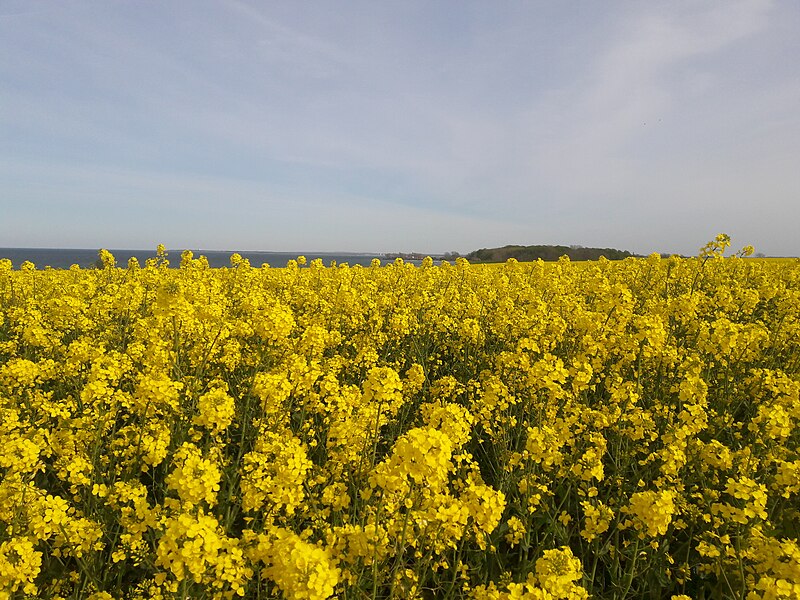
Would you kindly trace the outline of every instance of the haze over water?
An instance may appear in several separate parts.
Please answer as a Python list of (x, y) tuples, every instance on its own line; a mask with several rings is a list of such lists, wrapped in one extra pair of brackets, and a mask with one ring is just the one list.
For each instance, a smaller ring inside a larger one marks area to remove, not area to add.
[[(230, 266), (230, 256), (236, 252), (249, 261), (254, 268), (266, 263), (273, 267), (285, 267), (288, 261), (303, 255), (310, 261), (316, 258), (321, 258), (327, 267), (333, 260), (337, 264), (347, 263), (352, 266), (357, 264), (365, 266), (369, 265), (374, 257), (380, 258), (385, 264), (386, 258), (378, 254), (316, 253), (290, 253), (272, 252), (192, 250), (195, 259), (205, 255), (210, 266), (214, 268)], [(25, 261), (31, 261), (39, 270), (48, 267), (66, 269), (75, 264), (83, 268), (92, 267), (98, 259), (98, 251), (89, 249), (13, 248), (0, 248), (0, 258), (7, 258), (11, 260), (14, 267), (18, 268)], [(116, 260), (118, 266), (124, 267), (130, 257), (136, 257), (140, 265), (144, 266), (147, 259), (156, 257), (156, 251), (110, 249)], [(171, 267), (179, 267), (182, 251), (168, 250), (168, 258)]]

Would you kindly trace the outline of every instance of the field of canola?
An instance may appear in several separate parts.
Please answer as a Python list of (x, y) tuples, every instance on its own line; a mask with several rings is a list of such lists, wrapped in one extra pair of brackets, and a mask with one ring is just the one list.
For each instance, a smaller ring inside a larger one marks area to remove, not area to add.
[(167, 256), (119, 269), (110, 253), (100, 251), (104, 269), (41, 270), (0, 260), (0, 598), (288, 598), (299, 599), (472, 598), (477, 599), (800, 598), (800, 262), (723, 257), (729, 238), (720, 236), (693, 259), (659, 258), (475, 266), (466, 261), (358, 267), (292, 260), (286, 268), (255, 267), (233, 254), (230, 268), (214, 269), (185, 252), (178, 268), (167, 268)]

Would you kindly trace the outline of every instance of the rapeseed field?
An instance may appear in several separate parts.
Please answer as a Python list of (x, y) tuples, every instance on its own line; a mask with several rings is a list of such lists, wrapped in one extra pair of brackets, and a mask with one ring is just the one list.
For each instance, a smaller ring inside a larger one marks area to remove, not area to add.
[(721, 598), (757, 599), (800, 598), (800, 262), (750, 260), (751, 247), (726, 258), (729, 239), (721, 234), (693, 258), (630, 258), (620, 262), (470, 264), (462, 258), (451, 264), (326, 265), (300, 257), (283, 268), (252, 265), (237, 255), (221, 270), (186, 251), (173, 269), (164, 250), (146, 264), (118, 267), (112, 254), (101, 250), (102, 269), (42, 270), (0, 259), (0, 598), (220, 598), (363, 599), (418, 598), (528, 599)]

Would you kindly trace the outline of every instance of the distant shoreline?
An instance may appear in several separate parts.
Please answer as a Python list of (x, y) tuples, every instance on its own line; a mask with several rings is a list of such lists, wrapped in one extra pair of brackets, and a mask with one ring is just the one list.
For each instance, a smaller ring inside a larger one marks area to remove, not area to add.
[[(246, 259), (254, 266), (258, 267), (265, 263), (275, 267), (285, 267), (288, 261), (303, 255), (310, 261), (316, 258), (321, 258), (326, 266), (332, 263), (368, 266), (375, 257), (383, 261), (389, 260), (387, 255), (379, 253), (354, 253), (340, 252), (336, 253), (312, 252), (303, 253), (246, 251), (234, 250), (227, 251), (190, 249), (196, 259), (203, 255), (207, 258), (210, 266), (214, 268), (230, 266), (230, 256), (235, 253)], [(25, 248), (0, 248), (0, 259), (6, 258), (11, 260), (15, 269), (26, 261), (32, 262), (38, 270), (48, 267), (58, 269), (67, 269), (75, 263), (82, 268), (89, 268), (95, 265), (98, 259), (98, 249)], [(119, 266), (124, 267), (130, 258), (135, 257), (143, 267), (147, 259), (156, 258), (156, 250), (115, 249), (109, 248)], [(183, 250), (167, 250), (167, 257), (172, 268), (179, 265)]]
[[(541, 258), (547, 262), (555, 261), (562, 255), (570, 256), (571, 260), (596, 260), (601, 255), (611, 260), (618, 260), (629, 256), (642, 258), (641, 255), (611, 249), (569, 248), (553, 246), (509, 246), (502, 248), (476, 250), (464, 255), (458, 253), (430, 254), (413, 252), (373, 253), (339, 252), (287, 252), (190, 249), (196, 259), (204, 255), (213, 269), (230, 266), (230, 255), (238, 254), (256, 268), (266, 263), (273, 267), (285, 267), (289, 261), (304, 255), (308, 261), (320, 258), (325, 266), (346, 264), (368, 266), (377, 258), (384, 264), (394, 261), (399, 258), (408, 263), (419, 265), (429, 255), (435, 262), (446, 260), (452, 262), (462, 256), (472, 263), (502, 263), (512, 257), (522, 262), (531, 262)], [(56, 269), (69, 269), (73, 264), (83, 268), (92, 268), (98, 264), (98, 249), (26, 248), (0, 248), (0, 259), (9, 259), (16, 270), (26, 261), (33, 263), (38, 271), (48, 267)], [(119, 267), (126, 267), (129, 258), (135, 257), (143, 267), (147, 259), (156, 258), (156, 250), (108, 249), (114, 256)], [(166, 250), (171, 269), (179, 266), (183, 250)], [(798, 257), (771, 257), (759, 256), (754, 258), (781, 259), (792, 259)], [(542, 252), (545, 247), (549, 252)]]

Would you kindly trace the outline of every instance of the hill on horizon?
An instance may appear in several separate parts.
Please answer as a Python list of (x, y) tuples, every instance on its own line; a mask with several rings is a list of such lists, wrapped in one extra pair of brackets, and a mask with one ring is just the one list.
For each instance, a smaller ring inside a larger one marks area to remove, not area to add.
[(556, 261), (562, 256), (566, 255), (572, 260), (580, 261), (585, 260), (597, 260), (602, 256), (610, 260), (619, 260), (636, 255), (626, 250), (621, 250), (610, 248), (595, 248), (579, 246), (545, 245), (532, 245), (528, 246), (516, 245), (508, 245), (498, 248), (485, 248), (473, 251), (465, 256), (470, 262), (504, 262), (510, 258), (514, 258), (522, 262), (534, 261), (540, 259), (547, 261)]

